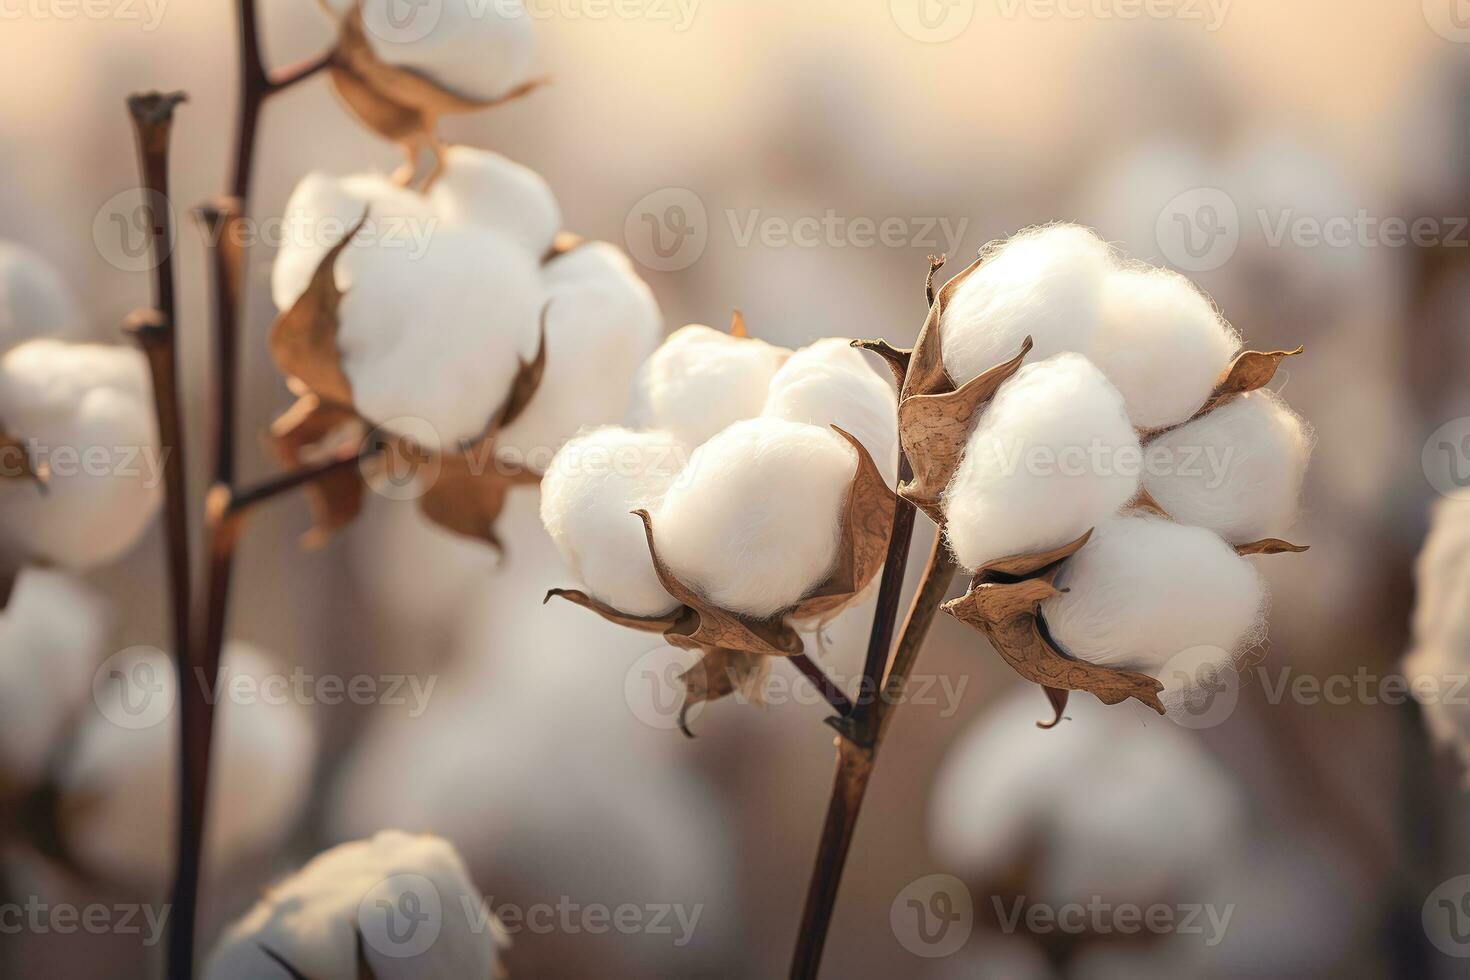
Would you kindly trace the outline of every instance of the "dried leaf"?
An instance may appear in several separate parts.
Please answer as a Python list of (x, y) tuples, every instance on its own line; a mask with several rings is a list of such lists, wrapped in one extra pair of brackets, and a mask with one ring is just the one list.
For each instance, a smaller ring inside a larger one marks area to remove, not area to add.
[(1027, 578), (1049, 569), (1077, 552), (1089, 541), (1094, 531), (1090, 529), (1074, 541), (1046, 552), (1000, 558), (986, 564), (977, 571), (977, 579), (985, 581)]
[[(311, 452), (352, 426), (363, 427), (360, 418), (350, 408), (324, 401), (316, 395), (305, 395), (272, 425), (269, 439), (272, 450), (283, 467), (289, 470), (297, 469), (307, 462)], [(361, 513), (366, 485), (361, 468), (354, 467), (338, 470), (303, 487), (313, 516), (313, 527), (302, 539), (302, 546), (313, 549), (321, 547), (338, 531), (352, 522)], [(336, 451), (337, 458), (347, 458), (356, 453), (360, 438), (347, 440)]]
[(914, 472), (914, 479), (900, 488), (899, 494), (922, 509), (938, 524), (944, 523), (939, 500), (961, 462), (976, 412), (993, 397), (1001, 385), (1015, 375), (1033, 346), (1029, 336), (1015, 358), (984, 373), (957, 390), (943, 393), (911, 395), (900, 402), (899, 428), (904, 448)]
[(543, 604), (554, 598), (560, 598), (587, 609), (614, 624), (645, 632), (662, 633), (674, 627), (681, 617), (683, 611), (682, 607), (674, 612), (658, 617), (644, 617), (624, 613), (607, 604), (593, 598), (579, 590), (552, 589), (547, 594)]
[(1235, 550), (1240, 556), (1267, 555), (1273, 555), (1285, 553), (1302, 553), (1309, 550), (1309, 546), (1303, 546), (1295, 545), (1277, 538), (1268, 538), (1262, 540), (1237, 546)]
[(678, 721), (680, 729), (688, 737), (694, 737), (688, 726), (688, 714), (697, 705), (716, 701), (740, 691), (754, 702), (759, 702), (760, 689), (769, 668), (769, 659), (759, 654), (735, 650), (715, 648), (705, 650), (697, 663), (679, 677), (686, 687), (685, 701), (681, 708)]
[(1037, 722), (1037, 727), (1046, 730), (1054, 729), (1063, 719), (1065, 710), (1069, 701), (1070, 695), (1070, 690), (1044, 686), (1043, 689), (1055, 712), (1054, 718), (1049, 722)]
[[(539, 486), (540, 476), (520, 466), (494, 460), (493, 443), (488, 440), (460, 452), (443, 454), (439, 457), (437, 476), (426, 489), (419, 501), (422, 511), (434, 523), (457, 534), (480, 540), (503, 552), (503, 546), (495, 531), (495, 525), (511, 489), (517, 486)], [(409, 465), (419, 465), (409, 454), (415, 449), (398, 441), (391, 450)]]
[(894, 375), (898, 388), (902, 391), (913, 351), (894, 347), (883, 339), (871, 340), (854, 340), (851, 346), (876, 354), (884, 360)]
[(743, 314), (737, 309), (732, 311), (732, 318), (729, 333), (731, 336), (742, 339), (749, 339), (749, 334)]
[(268, 342), (272, 358), (280, 371), (326, 401), (352, 405), (351, 385), (341, 366), (341, 355), (337, 343), (338, 311), (343, 294), (336, 285), (335, 270), (339, 257), (366, 222), (368, 215), (364, 213), (363, 218), (323, 258), (306, 289), (289, 310), (278, 318), (271, 328)]
[(1160, 517), (1172, 520), (1172, 518), (1162, 506), (1152, 496), (1146, 488), (1140, 487), (1137, 494), (1124, 509), (1132, 511), (1146, 511)]
[(1196, 414), (1196, 418), (1213, 410), (1236, 395), (1257, 390), (1264, 387), (1271, 382), (1284, 359), (1303, 353), (1304, 348), (1300, 346), (1294, 350), (1268, 352), (1246, 351), (1239, 355), (1220, 377), (1211, 396), (1204, 407)]
[(940, 394), (954, 390), (954, 385), (942, 363), (940, 328), (943, 314), (954, 293), (983, 263), (988, 256), (982, 254), (976, 261), (949, 281), (938, 293), (921, 330), (910, 360), (902, 396)]
[(491, 436), (515, 421), (521, 416), (539, 390), (544, 377), (547, 360), (547, 322), (552, 302), (548, 301), (543, 307), (540, 320), (538, 350), (531, 361), (521, 360), (518, 372), (503, 403), (495, 414), (490, 431)]

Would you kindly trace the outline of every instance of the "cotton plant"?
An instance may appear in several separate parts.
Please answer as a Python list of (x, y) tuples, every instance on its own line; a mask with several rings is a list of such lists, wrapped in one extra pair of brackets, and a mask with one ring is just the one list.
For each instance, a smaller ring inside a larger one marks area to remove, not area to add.
[(202, 976), (210, 980), (246, 980), (264, 976), (416, 978), (450, 980), (501, 976), (500, 952), (510, 941), (452, 845), (436, 836), (384, 831), (367, 839), (341, 844), (314, 857), (295, 873), (269, 888), (261, 899), (226, 931), (211, 955)]
[[(454, 532), (496, 544), (495, 520), (511, 487), (535, 484), (551, 456), (583, 423), (622, 417), (634, 372), (662, 332), (659, 307), (625, 255), (613, 246), (559, 236), (561, 214), (551, 190), (535, 172), (488, 151), (459, 146), (446, 151), (444, 178), (426, 193), (399, 187), (382, 175), (307, 176), (286, 206), (287, 227), (351, 229), (337, 242), (306, 234), (278, 252), (272, 287), (280, 315), (271, 335), (272, 354), (301, 398), (273, 430), (278, 450), (293, 465), (330, 450), (338, 439), (360, 448), (366, 434), (387, 447), (386, 480), (394, 470), (421, 471), (420, 506), (432, 521)], [(350, 522), (362, 508), (364, 482), (351, 472), (317, 490), (318, 539)]]
[(1402, 666), (1411, 690), (1421, 706), (1425, 721), (1435, 742), (1452, 750), (1463, 765), (1470, 768), (1470, 710), (1458, 694), (1470, 673), (1470, 578), (1470, 499), (1444, 498), (1433, 509), (1430, 529), (1415, 567), (1416, 597), (1412, 625), (1414, 639)]
[(554, 590), (550, 595), (573, 601), (620, 625), (662, 634), (671, 645), (700, 653), (700, 661), (685, 675), (686, 709), (734, 693), (756, 694), (772, 658), (805, 657), (801, 632), (814, 630), (863, 598), (885, 560), (893, 515), (892, 483), (898, 470), (894, 390), (845, 339), (824, 339), (793, 353), (749, 336), (738, 313), (729, 334), (696, 323), (676, 331), (638, 371), (629, 427), (611, 426), (587, 431), (570, 441), (552, 461), (543, 481), (541, 519), (582, 590)]

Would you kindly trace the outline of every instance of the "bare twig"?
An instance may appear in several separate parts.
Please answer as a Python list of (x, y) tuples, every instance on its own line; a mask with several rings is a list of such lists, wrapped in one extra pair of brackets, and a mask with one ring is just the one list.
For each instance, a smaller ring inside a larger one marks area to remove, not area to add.
[(818, 665), (805, 654), (801, 653), (790, 658), (792, 663), (816, 688), (823, 696), (831, 707), (842, 717), (849, 717), (854, 709), (853, 702), (835, 681)]

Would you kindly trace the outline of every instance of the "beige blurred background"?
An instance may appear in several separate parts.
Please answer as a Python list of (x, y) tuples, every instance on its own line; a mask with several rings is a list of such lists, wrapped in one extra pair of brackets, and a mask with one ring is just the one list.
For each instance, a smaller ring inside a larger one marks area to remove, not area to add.
[[(1413, 560), (1435, 492), (1420, 463), (1429, 433), (1470, 413), (1470, 232), (1445, 249), (1268, 241), (1257, 216), (1432, 218), (1451, 233), (1470, 203), (1470, 35), (1456, 28), (1457, 0), (1201, 0), (1146, 8), (1173, 15), (1126, 17), (1127, 0), (1051, 4), (977, 0), (686, 0), (693, 8), (646, 0), (633, 17), (589, 16), (595, 5), (541, 3), (539, 62), (556, 84), (521, 103), (445, 125), (451, 139), (495, 149), (542, 172), (559, 196), (569, 228), (627, 247), (656, 293), (670, 329), (691, 321), (721, 324), (739, 306), (756, 335), (793, 346), (830, 334), (910, 342), (922, 320), (926, 254), (952, 249), (959, 268), (984, 242), (1050, 219), (1082, 220), (1141, 258), (1169, 262), (1180, 194), (1217, 187), (1235, 207), (1239, 246), (1194, 272), (1254, 348), (1306, 345), (1282, 391), (1320, 433), (1299, 538), (1314, 550), (1269, 565), (1274, 594), (1268, 665), (1314, 676), (1390, 671), (1406, 644)], [(230, 632), (316, 671), (410, 671), (439, 677), (428, 711), (414, 719), (390, 707), (314, 707), (325, 745), (315, 799), (282, 855), (216, 876), (207, 907), (210, 933), (244, 910), (262, 885), (327, 844), (386, 825), (446, 833), (495, 903), (687, 903), (704, 909), (692, 942), (676, 949), (667, 937), (521, 932), (507, 958), (513, 976), (784, 976), (829, 787), (833, 750), (820, 705), (712, 706), (689, 742), (636, 707), (639, 669), (655, 648), (570, 608), (541, 607), (540, 595), (567, 582), (526, 498), (507, 512), (508, 566), (434, 533), (384, 502), (322, 553), (297, 549), (308, 515), (301, 500), (279, 502), (253, 524), (241, 552)], [(1251, 844), (1237, 861), (1276, 883), (1193, 970), (1217, 977), (1457, 976), (1461, 968), (1426, 942), (1419, 907), (1438, 881), (1470, 871), (1469, 826), (1453, 772), (1434, 767), (1408, 707), (1274, 703), (1248, 683), (1229, 722), (1196, 734), (1248, 799)], [(112, 196), (137, 184), (124, 96), (151, 87), (189, 91), (175, 129), (174, 201), (185, 208), (224, 189), (232, 130), (235, 64), (232, 4), (165, 0), (159, 16), (62, 19), (37, 0), (0, 8), (0, 236), (28, 243), (62, 267), (103, 337), (147, 296), (147, 275), (120, 271), (94, 243), (94, 221)], [(915, 879), (946, 870), (929, 849), (930, 784), (947, 748), (1016, 680), (978, 635), (941, 616), (919, 668), (957, 697), (900, 711), (863, 815), (828, 946), (826, 977), (1021, 976), (973, 959), (917, 957), (889, 924), (894, 898)], [(304, 173), (393, 168), (398, 154), (349, 121), (320, 79), (270, 105), (265, 118), (253, 212), (275, 214)], [(15, 976), (144, 976), (158, 957), (131, 937), (0, 935), (0, 968)], [(96, 577), (126, 614), (119, 645), (165, 642), (160, 542), (154, 533), (121, 566)], [(204, 266), (198, 233), (183, 216), (178, 254), (193, 444), (202, 439), (208, 342)], [(289, 401), (265, 354), (270, 253), (251, 255), (243, 422), (260, 431)], [(307, 0), (265, 0), (267, 57), (278, 66), (321, 50), (331, 30)], [(857, 611), (831, 630), (829, 667), (850, 677), (860, 663), (866, 615)], [(755, 233), (831, 213), (844, 229), (806, 246)], [(851, 223), (892, 219), (904, 243), (864, 245)], [(268, 456), (246, 440), (245, 476), (271, 473)], [(194, 451), (192, 487), (202, 487), (204, 454)]]

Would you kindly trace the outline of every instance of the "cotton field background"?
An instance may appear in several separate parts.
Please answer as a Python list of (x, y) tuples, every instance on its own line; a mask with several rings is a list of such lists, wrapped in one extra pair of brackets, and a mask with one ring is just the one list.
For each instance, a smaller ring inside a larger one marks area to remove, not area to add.
[[(993, 242), (1060, 221), (1095, 229), (1101, 263), (1135, 260), (1188, 275), (1253, 351), (1293, 350), (1263, 393), (1281, 440), (1261, 450), (1281, 480), (1258, 534), (1156, 487), (1178, 561), (1138, 587), (1209, 574), (1222, 647), (1270, 616), (1264, 656), (1166, 715), (1076, 692), (1052, 730), (1053, 705), (956, 615), (936, 617), (876, 764), (826, 939), (822, 976), (959, 978), (1454, 977), (1470, 955), (1470, 488), (1470, 28), (1458, 1), (1293, 0), (528, 0), (531, 28), (515, 46), (440, 53), (469, 79), (491, 62), (551, 83), (484, 112), (445, 115), (446, 175), (422, 199), (388, 181), (405, 156), (343, 110), (323, 73), (268, 101), (256, 148), (239, 347), (237, 485), (282, 471), (265, 434), (302, 394), (326, 395), (272, 358), (272, 321), (301, 300), (333, 240), (300, 240), (292, 215), (395, 218), (439, 284), (414, 292), (354, 245), (339, 270), (359, 296), (344, 370), (363, 417), (429, 416), (448, 439), (474, 439), (536, 354), (538, 315), (579, 324), (576, 343), (552, 337), (544, 392), (500, 433), (546, 481), (509, 480), (490, 543), (451, 533), (390, 480), (318, 549), (306, 498), (285, 495), (253, 510), (237, 544), (218, 693), (196, 956), (202, 976), (362, 976), (351, 925), (382, 882), (410, 872), (434, 883), (437, 951), (372, 961), (376, 977), (773, 977), (789, 970), (833, 779), (833, 708), (791, 662), (760, 663), (744, 692), (681, 712), (674, 676), (694, 660), (653, 633), (620, 628), (547, 592), (574, 588), (641, 618), (678, 608), (661, 579), (595, 557), (646, 541), (625, 503), (651, 504), (667, 563), (719, 607), (763, 618), (810, 594), (832, 562), (800, 566), (810, 515), (834, 508), (859, 447), (889, 486), (898, 468), (897, 397), (882, 359), (820, 338), (917, 340), (931, 255), (948, 254), (941, 284)], [(236, 135), (236, 4), (222, 0), (0, 0), (0, 238), (43, 259), (0, 249), (0, 345), (47, 334), (0, 359), (0, 419), (69, 440), (148, 444), (152, 401), (141, 360), (77, 342), (120, 344), (123, 318), (154, 301), (128, 94), (179, 89), (169, 171), (190, 515), (204, 514), (214, 408), (210, 262), (193, 208), (228, 188)], [(0, 622), (0, 976), (161, 977), (172, 917), (179, 729), (157, 452), (135, 479), (38, 494), (24, 479), (0, 486), (0, 553), (24, 566)], [(1062, 573), (1047, 615), (1059, 642), (1106, 666), (1112, 628), (1186, 646), (1208, 615), (1139, 613), (1112, 569), (1163, 521), (1115, 518)], [(1099, 490), (1107, 508), (1033, 534), (1023, 513), (1036, 494), (977, 470), (974, 442), (942, 512), (962, 567), (1065, 545), (1136, 497), (1137, 483)], [(665, 385), (631, 393), (629, 379), (663, 338), (690, 323), (724, 334), (737, 309), (749, 334), (826, 379), (849, 443), (807, 424), (801, 387), (782, 396), (786, 356), (741, 350), (751, 409), (719, 418), (724, 380), (686, 385), (691, 346), (755, 343), (686, 333), (656, 354)], [(1188, 351), (1137, 371), (1063, 352), (1048, 362), (1118, 440), (1190, 417), (1199, 401), (1145, 420), (1138, 403), (1188, 385)], [(585, 420), (632, 429), (594, 444), (686, 447), (713, 463), (689, 481), (588, 485), (548, 458)], [(804, 634), (809, 658), (850, 694), (863, 672), (877, 579)], [(318, 56), (347, 5), (259, 0), (264, 57), (272, 69)], [(753, 575), (738, 528), (763, 492), (793, 529), (787, 551)], [(1015, 355), (1031, 321), (993, 350), (944, 346), (950, 376), (969, 379)], [(532, 190), (487, 218), (475, 188), (513, 171), (463, 146), (504, 155)], [(1311, 550), (1252, 560), (1264, 584), (1240, 580), (1231, 548), (1274, 536)], [(1189, 307), (1218, 330), (1196, 359), (1206, 383), (1239, 344), (1211, 310)], [(987, 407), (989, 425), (1024, 424), (1019, 382)], [(935, 528), (921, 513), (907, 573), (912, 592)], [(465, 0), (417, 0), (409, 12), (460, 10)], [(717, 510), (736, 528), (683, 533)], [(557, 252), (561, 230), (604, 244)], [(1037, 358), (1083, 347), (1038, 336)], [(521, 332), (472, 333), (492, 317)], [(439, 372), (409, 397), (401, 379)], [(793, 476), (781, 452), (822, 473)], [(454, 290), (481, 278), (476, 307)]]

